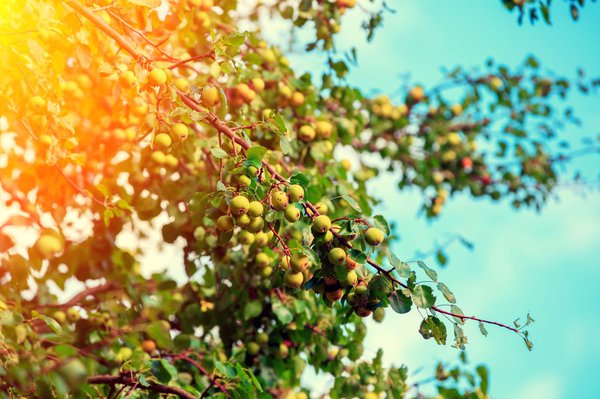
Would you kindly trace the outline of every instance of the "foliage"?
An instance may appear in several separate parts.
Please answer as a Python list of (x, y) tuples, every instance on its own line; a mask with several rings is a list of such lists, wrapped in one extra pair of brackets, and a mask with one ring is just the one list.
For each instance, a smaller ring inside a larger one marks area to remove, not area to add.
[[(333, 38), (355, 1), (278, 3), (272, 7), (261, 5), (245, 16), (235, 1), (196, 0), (161, 2), (152, 0), (10, 0), (0, 6), (2, 144), (0, 185), (8, 215), (0, 228), (0, 397), (152, 397), (160, 393), (185, 397), (307, 397), (299, 381), (307, 365), (337, 378), (330, 397), (416, 396), (404, 366), (384, 369), (380, 352), (373, 360), (363, 358), (364, 316), (380, 321), (387, 307), (402, 315), (414, 309), (424, 317), (418, 329), (424, 338), (463, 348), (468, 341), (461, 326), (470, 321), (478, 322), (481, 333), (487, 334), (485, 324), (501, 326), (520, 335), (531, 349), (526, 328), (534, 319), (513, 327), (462, 313), (452, 292), (424, 262), (401, 261), (388, 247), (396, 233), (393, 225), (373, 211), (380, 199), (367, 191), (365, 182), (382, 170), (367, 159), (378, 152), (380, 164), (399, 173), (399, 188), (416, 187), (424, 193), (423, 209), (428, 217), (438, 216), (448, 195), (467, 190), (471, 195), (510, 199), (514, 206), (542, 206), (557, 183), (557, 164), (570, 158), (551, 144), (563, 123), (577, 122), (571, 110), (556, 104), (574, 87), (587, 92), (598, 83), (580, 78), (574, 83), (544, 72), (532, 56), (514, 70), (488, 61), (483, 71), (452, 70), (443, 84), (428, 89), (412, 84), (397, 103), (386, 96), (371, 98), (343, 80), (352, 63), (333, 59)], [(262, 41), (258, 29), (240, 32), (240, 23), (256, 21), (262, 9), (290, 20), (297, 28), (312, 22), (317, 37), (307, 48), (328, 52), (329, 71), (321, 77), (295, 74), (281, 50)], [(487, 397), (488, 371), (479, 366), (473, 374), (461, 366), (448, 370), (440, 365), (434, 378), (440, 398)], [(162, 249), (144, 245), (149, 232), (160, 231), (162, 242), (179, 246), (186, 281), (178, 284), (171, 273), (145, 274), (141, 259)], [(384, 3), (380, 11), (367, 14), (367, 38), (371, 37), (387, 8)], [(80, 293), (63, 303), (61, 292), (75, 281), (87, 284)], [(354, 147), (355, 159), (335, 160), (333, 150), (344, 145)], [(29, 233), (36, 237), (32, 246), (17, 242)]]

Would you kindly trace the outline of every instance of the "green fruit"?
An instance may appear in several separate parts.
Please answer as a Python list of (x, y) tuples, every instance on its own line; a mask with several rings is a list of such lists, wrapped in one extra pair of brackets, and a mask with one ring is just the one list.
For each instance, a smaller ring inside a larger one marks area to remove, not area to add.
[(361, 295), (365, 293), (368, 289), (368, 286), (365, 284), (360, 284), (355, 287), (355, 290), (354, 290), (357, 295)]
[(259, 268), (263, 268), (268, 266), (271, 262), (272, 261), (269, 255), (263, 252), (260, 252), (256, 255), (255, 260), (256, 264)]
[(297, 253), (292, 255), (290, 265), (292, 270), (296, 272), (302, 272), (308, 268), (310, 264), (310, 262), (308, 258), (305, 254), (301, 253)]
[(347, 286), (352, 286), (356, 285), (358, 281), (358, 277), (355, 271), (351, 270), (353, 271), (349, 271), (345, 277), (344, 284)]
[(326, 204), (321, 202), (317, 202), (314, 206), (314, 207), (319, 214), (323, 215), (328, 213), (328, 208)]
[(288, 222), (293, 223), (299, 220), (301, 216), (301, 212), (300, 211), (295, 205), (291, 204), (285, 208), (285, 213), (284, 211), (285, 218)]
[(241, 244), (246, 245), (250, 245), (255, 242), (255, 238), (254, 234), (246, 230), (242, 230), (238, 235), (238, 240)]
[(257, 233), (262, 232), (263, 226), (264, 228), (264, 219), (261, 217), (257, 217), (251, 219), (249, 224), (246, 227), (247, 230), (253, 233)]
[(77, 359), (68, 360), (64, 365), (60, 367), (59, 371), (69, 386), (74, 387), (84, 382), (86, 378), (87, 374), (87, 370), (85, 366), (81, 360)]
[(239, 195), (232, 199), (229, 206), (232, 214), (235, 215), (242, 215), (247, 213), (249, 209), (250, 203), (248, 199), (245, 196)]
[(328, 258), (331, 263), (337, 266), (340, 266), (344, 264), (347, 256), (345, 251), (341, 248), (332, 248), (328, 254)]
[(265, 278), (268, 277), (272, 274), (273, 270), (273, 268), (269, 266), (266, 267), (262, 269), (260, 269), (259, 274), (263, 277)]
[(264, 332), (261, 332), (257, 334), (256, 339), (257, 343), (258, 343), (261, 345), (266, 345), (269, 341), (269, 336), (268, 334)]
[(304, 278), (303, 274), (299, 272), (295, 272), (293, 269), (289, 269), (285, 272), (284, 279), (285, 285), (291, 288), (297, 288), (301, 286), (303, 282)]
[(236, 217), (235, 220), (236, 225), (241, 226), (239, 227), (245, 228), (250, 225), (251, 221), (250, 217), (246, 214), (243, 214)]
[(261, 202), (257, 201), (253, 201), (249, 203), (248, 214), (250, 217), (255, 218), (263, 215), (264, 209), (263, 205)]
[(382, 243), (384, 239), (384, 235), (382, 231), (380, 229), (371, 227), (364, 234), (365, 241), (370, 245), (373, 246), (377, 246)]
[(67, 319), (71, 321), (71, 322), (75, 322), (79, 320), (81, 316), (79, 310), (75, 308), (69, 308), (66, 313)]
[(234, 220), (232, 216), (226, 215), (222, 215), (224, 216), (221, 216), (217, 219), (216, 226), (219, 231), (226, 232), (233, 230), (234, 226)]
[(297, 184), (294, 184), (289, 187), (287, 191), (287, 194), (290, 202), (299, 202), (303, 200), (304, 198), (304, 191), (303, 187)]
[(279, 351), (278, 354), (279, 358), (283, 359), (287, 358), (289, 354), (289, 350), (288, 346), (283, 343), (280, 343), (279, 347)]
[(66, 320), (66, 316), (65, 312), (58, 310), (60, 311), (56, 311), (52, 314), (52, 318), (58, 322), (60, 324), (64, 324)]
[(206, 233), (205, 227), (199, 226), (197, 227), (196, 227), (193, 233), (194, 237), (197, 241), (203, 241), (205, 237)]
[(128, 347), (124, 347), (120, 348), (115, 358), (116, 362), (122, 362), (126, 361), (130, 359), (133, 353), (133, 351)]
[(328, 229), (323, 237), (323, 241), (324, 243), (328, 243), (332, 241), (334, 236), (333, 237), (333, 233), (330, 231)]
[(329, 230), (331, 226), (331, 221), (329, 217), (325, 215), (319, 215), (313, 220), (312, 229), (313, 232), (322, 234)]
[(287, 195), (283, 192), (278, 190), (272, 190), (270, 196), (270, 202), (273, 209), (280, 211), (284, 210), (288, 205), (288, 199)]
[(384, 318), (385, 314), (385, 311), (383, 307), (377, 307), (373, 313), (373, 317), (374, 321), (378, 322), (382, 322)]
[(247, 345), (247, 350), (250, 355), (253, 356), (257, 355), (260, 351), (260, 346), (258, 343), (254, 342), (249, 342)]
[(354, 292), (350, 292), (347, 296), (347, 298), (346, 299), (348, 304), (353, 307), (357, 306), (359, 303), (359, 299), (357, 295)]
[(251, 180), (248, 176), (242, 175), (238, 177), (238, 182), (241, 187), (249, 187), (251, 184)]

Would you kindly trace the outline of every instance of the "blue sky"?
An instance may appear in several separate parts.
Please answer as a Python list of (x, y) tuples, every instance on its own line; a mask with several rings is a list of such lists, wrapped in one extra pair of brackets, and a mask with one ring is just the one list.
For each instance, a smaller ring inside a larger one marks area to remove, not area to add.
[[(430, 223), (416, 216), (421, 199), (417, 193), (397, 191), (393, 174), (386, 174), (372, 181), (369, 188), (386, 200), (379, 211), (396, 221), (402, 239), (393, 247), (403, 259), (413, 258), (416, 249), (430, 249), (434, 240), (442, 240), (446, 234), (459, 232), (474, 242), (476, 248), (471, 252), (458, 245), (450, 248), (450, 265), (440, 272), (440, 278), (451, 287), (465, 313), (508, 322), (530, 311), (536, 320), (531, 331), (536, 349), (530, 354), (516, 334), (490, 327), (487, 339), (480, 335), (476, 324), (467, 325), (466, 332), (470, 340), (468, 354), (473, 363), (487, 363), (492, 369), (491, 393), (494, 398), (527, 399), (554, 399), (578, 397), (595, 397), (600, 389), (600, 380), (589, 377), (600, 359), (600, 342), (596, 336), (600, 329), (600, 316), (593, 295), (600, 279), (600, 194), (592, 193), (584, 197), (570, 189), (557, 190), (558, 200), (552, 200), (540, 214), (530, 211), (515, 211), (505, 203), (497, 204), (461, 196), (452, 199), (439, 220)], [(344, 22), (340, 42), (358, 46), (359, 66), (353, 69), (349, 78), (352, 83), (367, 91), (397, 88), (401, 84), (400, 75), (409, 72), (414, 81), (429, 84), (439, 82), (441, 66), (479, 66), (490, 56), (507, 65), (517, 65), (529, 54), (535, 54), (545, 67), (565, 76), (573, 77), (577, 68), (582, 67), (592, 75), (600, 75), (600, 57), (597, 41), (600, 36), (600, 5), (588, 3), (577, 23), (571, 22), (565, 2), (555, 1), (553, 27), (542, 24), (517, 26), (515, 15), (503, 11), (499, 1), (397, 0), (390, 5), (398, 12), (389, 16), (371, 44), (365, 44), (360, 31), (352, 28), (360, 21), (360, 11), (354, 9)], [(421, 367), (432, 368), (438, 358), (455, 362), (458, 352), (450, 347), (437, 347), (434, 342), (422, 340), (418, 333), (418, 314), (400, 316), (388, 312), (384, 324), (371, 323), (366, 346), (372, 352), (384, 345), (388, 364), (408, 364), (413, 371)], [(575, 95), (570, 101), (583, 121), (582, 128), (570, 128), (564, 135), (575, 140), (583, 136), (596, 136), (600, 130), (600, 98)], [(297, 52), (289, 55), (299, 70), (320, 70), (322, 58)], [(576, 166), (597, 177), (600, 164), (597, 154), (577, 160)]]

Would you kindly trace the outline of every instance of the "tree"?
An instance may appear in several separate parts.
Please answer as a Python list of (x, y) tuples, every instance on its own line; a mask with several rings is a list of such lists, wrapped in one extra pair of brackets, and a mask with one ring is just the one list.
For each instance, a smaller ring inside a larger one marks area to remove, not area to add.
[[(448, 196), (462, 191), (496, 200), (509, 197), (513, 205), (541, 208), (557, 183), (560, 162), (597, 149), (593, 144), (574, 150), (555, 145), (562, 125), (577, 121), (569, 107), (558, 101), (574, 89), (587, 92), (599, 83), (580, 76), (575, 82), (545, 74), (533, 56), (514, 70), (490, 61), (478, 72), (454, 69), (438, 87), (409, 86), (401, 103), (384, 96), (370, 98), (344, 80), (356, 54), (336, 51), (335, 38), (346, 12), (356, 1), (262, 3), (245, 14), (234, 1), (193, 0), (162, 2), (155, 0), (9, 0), (0, 7), (2, 143), (0, 184), (5, 218), (0, 227), (0, 397), (153, 397), (166, 393), (184, 398), (215, 397), (308, 397), (299, 380), (307, 365), (336, 377), (330, 397), (411, 397), (406, 367), (384, 369), (380, 351), (374, 359), (363, 359), (364, 317), (380, 320), (385, 313), (417, 311), (424, 317), (418, 329), (424, 338), (462, 348), (468, 343), (462, 325), (477, 323), (483, 336), (491, 325), (519, 335), (531, 350), (527, 329), (533, 318), (511, 325), (464, 314), (451, 291), (423, 261), (404, 262), (388, 249), (395, 228), (371, 209), (381, 199), (366, 190), (365, 182), (386, 167), (399, 173), (399, 188), (412, 187), (422, 191), (425, 216), (436, 218)], [(322, 51), (330, 70), (322, 76), (296, 75), (281, 50), (263, 41), (255, 24), (261, 13), (276, 13), (295, 26), (315, 30), (315, 41), (307, 44), (307, 51)], [(440, 365), (433, 375), (440, 398), (487, 398), (488, 372), (483, 365), (472, 371), (462, 364), (450, 369)], [(148, 234), (160, 229), (163, 243), (180, 245), (185, 281), (178, 284), (169, 273), (145, 274), (142, 258), (163, 248), (142, 245)], [(369, 40), (388, 11), (385, 5), (366, 13), (365, 30)], [(331, 154), (338, 145), (352, 145), (356, 158), (336, 161)], [(508, 8), (531, 13), (533, 2), (503, 1)], [(86, 285), (66, 302), (63, 290), (75, 280)], [(378, 153), (380, 167), (371, 167), (363, 159)], [(240, 23), (249, 21), (255, 29), (240, 32)], [(35, 236), (31, 246), (19, 241), (28, 234)], [(549, 15), (549, 5), (540, 3), (542, 15)]]

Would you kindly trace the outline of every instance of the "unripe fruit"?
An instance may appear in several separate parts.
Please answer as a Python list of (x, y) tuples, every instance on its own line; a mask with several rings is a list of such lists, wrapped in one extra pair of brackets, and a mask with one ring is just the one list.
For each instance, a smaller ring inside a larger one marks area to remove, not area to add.
[(249, 204), (248, 211), (248, 215), (253, 218), (254, 218), (258, 217), (263, 215), (264, 209), (263, 204), (259, 201), (251, 201)]
[(257, 233), (261, 232), (264, 226), (264, 219), (261, 217), (257, 217), (255, 218), (251, 218), (250, 222), (247, 226), (246, 229), (251, 232), (253, 233)]
[(71, 359), (73, 360), (68, 360), (65, 364), (61, 366), (59, 370), (60, 374), (64, 377), (65, 382), (71, 387), (75, 387), (85, 382), (87, 374), (87, 370), (83, 362), (79, 359)]
[(188, 136), (189, 132), (189, 130), (187, 126), (181, 123), (175, 123), (171, 128), (170, 132), (173, 139), (180, 142), (185, 140)]
[(263, 252), (259, 252), (256, 256), (255, 258), (255, 262), (257, 266), (257, 267), (262, 268), (266, 267), (271, 263), (271, 259), (269, 255)]
[(133, 351), (128, 347), (123, 347), (121, 348), (120, 348), (116, 356), (115, 360), (118, 362), (122, 362), (126, 361), (130, 359), (133, 353)]
[(144, 340), (142, 343), (142, 348), (145, 352), (150, 353), (154, 352), (155, 351), (157, 347), (155, 341), (151, 340)]
[(248, 176), (244, 175), (242, 175), (238, 177), (238, 182), (241, 187), (248, 187), (250, 186), (252, 181), (251, 180)]
[(250, 355), (253, 356), (257, 355), (260, 351), (260, 346), (258, 343), (254, 342), (249, 342), (247, 345), (247, 350)]
[(29, 101), (29, 105), (32, 110), (36, 112), (41, 112), (46, 110), (46, 100), (39, 96), (32, 96)]
[(161, 165), (166, 163), (166, 155), (161, 151), (153, 151), (151, 155), (151, 159), (156, 163)]
[(78, 309), (74, 308), (69, 308), (66, 313), (67, 319), (72, 322), (75, 322), (79, 320), (81, 316)]
[(190, 85), (189, 81), (187, 79), (180, 77), (181, 78), (177, 78), (174, 82), (175, 87), (179, 90), (183, 92), (188, 92)]
[(296, 272), (302, 272), (308, 268), (310, 264), (310, 262), (307, 256), (301, 253), (297, 253), (292, 255), (290, 265), (292, 270)]
[(250, 218), (247, 214), (243, 214), (238, 216), (235, 218), (235, 223), (239, 226), (243, 228), (249, 226), (252, 220)]
[(208, 107), (212, 107), (218, 103), (219, 103), (220, 99), (219, 98), (219, 92), (217, 88), (213, 86), (207, 86), (203, 88), (201, 95), (201, 100), (204, 105)]
[(167, 76), (166, 72), (162, 69), (158, 68), (155, 68), (149, 73), (148, 78), (148, 83), (152, 86), (160, 86), (165, 84), (167, 80)]
[(47, 134), (43, 134), (39, 136), (39, 141), (42, 146), (48, 147), (53, 143), (52, 136), (51, 136)]
[(359, 302), (359, 298), (358, 297), (354, 292), (351, 292), (347, 295), (346, 299), (348, 304), (353, 307), (357, 306)]
[(299, 202), (303, 200), (305, 195), (303, 187), (297, 184), (294, 184), (289, 187), (287, 191), (287, 194), (290, 202)]
[(303, 125), (299, 130), (298, 133), (298, 137), (301, 141), (305, 142), (309, 142), (314, 140), (316, 133), (312, 126), (307, 125)]
[(34, 129), (44, 129), (47, 125), (47, 118), (45, 115), (35, 114), (30, 117), (30, 123)]
[(377, 393), (373, 392), (366, 392), (364, 396), (364, 399), (379, 399), (379, 395)]
[(255, 92), (261, 92), (263, 91), (265, 87), (265, 83), (263, 79), (259, 78), (253, 78), (251, 81), (252, 86)]
[(328, 208), (326, 204), (321, 202), (317, 202), (314, 206), (314, 207), (317, 211), (319, 214), (323, 215), (328, 213)]
[(249, 209), (250, 205), (250, 202), (245, 196), (239, 195), (232, 199), (229, 206), (230, 210), (233, 215), (242, 215), (247, 213)]
[(344, 291), (341, 289), (337, 289), (333, 291), (327, 291), (325, 294), (326, 297), (329, 301), (334, 302), (338, 301), (339, 300), (343, 297)]
[(262, 277), (268, 277), (272, 274), (273, 270), (274, 269), (270, 266), (268, 266), (260, 270), (259, 273)]
[(325, 139), (330, 138), (333, 132), (333, 126), (330, 122), (326, 121), (317, 121), (316, 124), (316, 134), (321, 138)]
[(286, 255), (284, 255), (281, 260), (280, 263), (280, 265), (281, 269), (285, 270), (289, 270), (291, 267), (291, 257)]
[(56, 311), (52, 314), (52, 318), (57, 321), (61, 325), (65, 323), (66, 319), (66, 315), (65, 312), (61, 311)]
[(328, 243), (332, 241), (334, 236), (333, 237), (333, 233), (330, 231), (328, 229), (323, 237), (323, 242)]
[(171, 136), (165, 133), (160, 133), (156, 135), (154, 142), (155, 146), (162, 148), (166, 148), (170, 146), (172, 142)]
[(63, 250), (63, 245), (59, 238), (51, 234), (42, 234), (39, 238), (36, 243), (36, 248), (41, 255), (46, 258), (52, 257), (59, 253)]
[(304, 277), (302, 273), (293, 271), (292, 269), (288, 269), (285, 273), (284, 278), (285, 285), (291, 288), (297, 288), (301, 286), (303, 282)]
[(348, 159), (344, 159), (340, 161), (340, 162), (343, 168), (347, 171), (349, 171), (351, 168), (351, 163)]
[(241, 244), (246, 245), (250, 245), (254, 243), (255, 239), (255, 238), (254, 234), (246, 230), (242, 230), (238, 235), (238, 240)]
[(361, 295), (368, 291), (368, 287), (367, 285), (363, 283), (364, 284), (360, 284), (355, 287), (354, 291), (357, 295)]
[(283, 210), (287, 207), (288, 203), (288, 199), (287, 195), (283, 192), (278, 190), (273, 190), (270, 194), (270, 199), (271, 205), (274, 209), (279, 211)]
[(320, 215), (313, 219), (312, 230), (313, 232), (322, 234), (329, 230), (331, 226), (331, 221), (329, 217), (325, 215)]
[(278, 354), (279, 358), (283, 359), (287, 358), (289, 354), (289, 350), (288, 346), (283, 343), (280, 343), (279, 348), (279, 352)]
[(269, 341), (269, 336), (268, 334), (264, 332), (261, 332), (257, 334), (256, 339), (257, 343), (258, 343), (261, 345), (266, 345)]
[(340, 266), (344, 264), (347, 256), (345, 251), (341, 248), (332, 248), (328, 254), (328, 258), (331, 263), (337, 266)]
[(297, 107), (303, 104), (305, 100), (304, 94), (300, 92), (297, 91), (296, 93), (295, 91), (290, 99), (290, 104), (295, 107)]
[(221, 216), (217, 219), (216, 226), (219, 231), (225, 232), (233, 230), (234, 226), (234, 220), (232, 216), (226, 215), (222, 215), (224, 216)]
[(455, 132), (453, 132), (448, 134), (447, 139), (448, 143), (453, 146), (458, 146), (461, 142), (461, 138), (459, 134)]
[(379, 322), (383, 321), (385, 315), (385, 311), (383, 307), (379, 307), (375, 309), (373, 313), (373, 317), (374, 321)]
[(355, 271), (352, 270), (347, 273), (347, 274), (344, 281), (342, 282), (347, 286), (352, 286), (356, 285), (358, 281), (358, 277)]
[(496, 90), (501, 88), (503, 84), (502, 80), (498, 77), (493, 77), (490, 81), (490, 86), (491, 84), (492, 88), (496, 89)]
[(170, 154), (166, 154), (165, 159), (165, 164), (170, 167), (173, 168), (177, 167), (179, 163), (179, 161), (174, 155)]
[(291, 204), (285, 208), (285, 218), (288, 222), (293, 223), (299, 220), (301, 216), (301, 212), (300, 211), (295, 205)]
[[(266, 233), (262, 232), (257, 232), (255, 235), (255, 244), (259, 247), (265, 246), (268, 242), (268, 237)], [(251, 223), (251, 226), (254, 221), (254, 219)]]
[(129, 89), (135, 85), (136, 81), (136, 77), (133, 71), (126, 70), (119, 77), (119, 83), (123, 88), (128, 89)]
[(462, 105), (460, 104), (454, 104), (451, 106), (451, 110), (452, 112), (455, 116), (459, 116), (463, 111)]
[(384, 239), (384, 235), (382, 231), (381, 230), (377, 228), (371, 227), (365, 232), (364, 236), (365, 240), (369, 245), (373, 246), (377, 246), (382, 243)]

